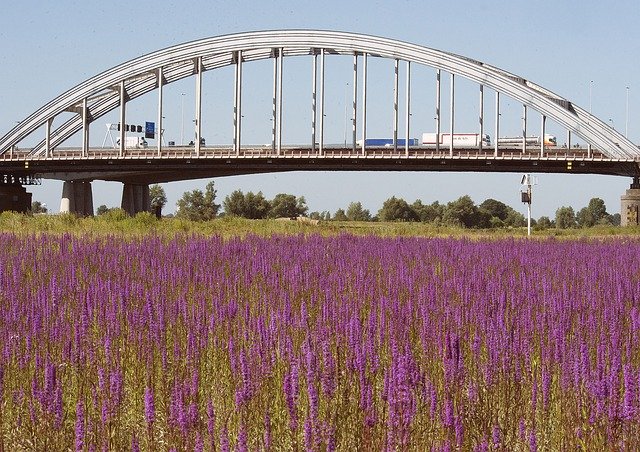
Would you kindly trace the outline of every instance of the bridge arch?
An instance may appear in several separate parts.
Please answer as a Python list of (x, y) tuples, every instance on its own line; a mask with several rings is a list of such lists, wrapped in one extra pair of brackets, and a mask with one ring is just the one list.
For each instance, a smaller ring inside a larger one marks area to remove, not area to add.
[[(313, 30), (280, 30), (241, 33), (203, 39), (163, 49), (120, 64), (77, 85), (49, 102), (27, 117), (0, 139), (0, 156), (36, 130), (45, 125), (46, 137), (31, 150), (33, 156), (46, 156), (48, 152), (82, 129), (84, 124), (92, 121), (119, 107), (122, 103), (143, 95), (163, 85), (206, 71), (234, 64), (239, 54), (244, 62), (272, 58), (279, 53), (284, 57), (316, 54), (321, 51), (330, 54), (371, 56), (405, 61), (427, 66), (460, 76), (505, 94), (555, 121), (597, 148), (609, 158), (636, 159), (640, 157), (640, 150), (622, 135), (588, 112), (549, 90), (518, 76), (473, 59), (447, 52), (396, 40), (375, 36), (345, 32)], [(63, 112), (78, 113), (53, 129), (54, 119)]]

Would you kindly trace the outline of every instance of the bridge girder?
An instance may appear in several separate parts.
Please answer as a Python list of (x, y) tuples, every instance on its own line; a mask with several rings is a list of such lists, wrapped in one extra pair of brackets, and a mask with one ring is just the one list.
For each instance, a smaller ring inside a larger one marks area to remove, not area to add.
[[(56, 117), (66, 111), (75, 111), (86, 100), (89, 120), (95, 120), (120, 106), (119, 86), (123, 81), (127, 100), (139, 97), (157, 88), (160, 82), (164, 85), (194, 75), (194, 61), (200, 60), (204, 71), (212, 70), (234, 64), (239, 51), (244, 62), (273, 58), (280, 48), (284, 57), (317, 54), (320, 49), (325, 49), (326, 53), (343, 55), (366, 54), (370, 56), (406, 61), (446, 71), (491, 88), (507, 95), (557, 122), (612, 158), (640, 159), (640, 150), (621, 134), (585, 110), (556, 94), (519, 76), (470, 58), (401, 41), (375, 36), (344, 32), (316, 30), (281, 30), (241, 33), (203, 39), (174, 46), (145, 55), (114, 67), (83, 82), (57, 97), (31, 114), (0, 139), (0, 156), (43, 125), (51, 125)], [(83, 115), (78, 113), (50, 132), (49, 146), (53, 149), (83, 128)], [(46, 140), (42, 140), (32, 150), (32, 155), (43, 155), (47, 150)], [(157, 80), (161, 67), (163, 81)]]

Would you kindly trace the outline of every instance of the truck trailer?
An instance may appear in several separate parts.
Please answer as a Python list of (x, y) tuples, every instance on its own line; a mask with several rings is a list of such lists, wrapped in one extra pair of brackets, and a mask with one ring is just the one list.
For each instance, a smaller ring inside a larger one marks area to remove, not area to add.
[[(393, 147), (393, 138), (367, 138), (365, 141), (365, 147)], [(410, 138), (408, 141), (409, 146), (418, 146), (420, 141), (416, 138)], [(397, 138), (397, 147), (405, 147), (407, 141), (403, 138)], [(356, 142), (357, 146), (362, 147), (362, 140), (359, 140)]]
[[(481, 135), (477, 133), (453, 133), (453, 147), (456, 148), (479, 147), (481, 142), (483, 146), (487, 147), (491, 146), (490, 136), (486, 134)], [(436, 146), (437, 141), (441, 147), (449, 147), (451, 143), (451, 133), (422, 133), (422, 145), (432, 147)]]

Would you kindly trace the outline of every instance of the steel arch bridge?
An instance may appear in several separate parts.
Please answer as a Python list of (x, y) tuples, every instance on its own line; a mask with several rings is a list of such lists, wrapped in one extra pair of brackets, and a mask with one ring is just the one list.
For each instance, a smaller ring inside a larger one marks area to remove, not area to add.
[[(67, 180), (90, 181), (95, 179), (118, 180), (127, 183), (147, 183), (222, 175), (276, 171), (341, 169), (514, 171), (575, 172), (638, 176), (639, 148), (622, 135), (588, 112), (564, 98), (519, 76), (470, 58), (405, 42), (376, 36), (336, 31), (304, 30), (278, 30), (241, 33), (203, 39), (163, 49), (126, 62), (82, 82), (38, 109), (0, 138), (0, 174), (7, 180), (20, 182), (33, 175)], [(89, 147), (90, 123), (118, 108), (120, 123), (126, 124), (126, 103), (157, 89), (158, 95), (157, 130), (162, 130), (163, 86), (188, 77), (196, 77), (195, 143), (192, 149), (176, 149), (169, 155), (158, 138), (157, 148), (131, 152), (126, 148), (124, 127), (119, 131), (119, 152), (95, 153)], [(483, 134), (483, 89), (488, 87), (496, 92), (495, 144), (493, 150), (482, 143), (462, 155), (451, 142), (443, 147), (437, 139), (434, 150), (414, 149), (409, 140), (411, 63), (436, 69), (436, 136), (454, 133), (454, 77), (462, 77), (478, 84), (480, 89), (479, 133)], [(282, 82), (283, 58), (311, 55), (313, 60), (312, 124), (309, 144), (293, 149), (296, 160), (292, 162), (282, 145)], [(273, 108), (271, 148), (247, 150), (242, 144), (242, 68), (244, 63), (273, 58)], [(336, 153), (324, 141), (324, 58), (331, 55), (353, 56), (352, 142)], [(233, 144), (223, 151), (207, 149), (201, 144), (202, 76), (204, 72), (235, 65), (233, 124)], [(367, 149), (367, 58), (383, 58), (395, 61), (394, 101), (394, 125), (392, 151), (379, 154)], [(585, 154), (550, 155), (542, 138), (534, 154), (526, 147), (527, 107), (541, 114), (540, 138), (545, 136), (545, 121), (549, 117), (567, 130), (567, 152), (571, 147), (572, 133), (589, 144)], [(523, 104), (522, 153), (505, 155), (498, 142), (500, 93)], [(405, 141), (398, 140), (398, 67), (401, 61), (407, 64), (405, 127)], [(449, 130), (441, 128), (440, 83), (441, 71), (451, 74)], [(21, 141), (44, 127), (45, 135), (31, 150), (16, 152)], [(82, 136), (82, 148), (75, 153), (58, 152), (64, 142), (79, 132)], [(358, 105), (357, 84), (362, 83), (362, 106)], [(362, 144), (356, 145), (359, 124)], [(357, 168), (344, 163), (361, 163)]]
[[(204, 39), (167, 48), (129, 61), (95, 76), (65, 92), (31, 114), (0, 139), (0, 153), (4, 153), (43, 125), (47, 127), (46, 137), (30, 153), (35, 156), (46, 154), (91, 122), (131, 100), (169, 83), (194, 75), (199, 76), (205, 71), (256, 60), (291, 56), (336, 54), (343, 55), (360, 55), (400, 60), (427, 66), (461, 76), (505, 94), (548, 117), (553, 119), (569, 131), (579, 136), (611, 158), (634, 159), (640, 157), (639, 149), (622, 135), (597, 118), (568, 100), (523, 78), (492, 66), (466, 57), (413, 44), (375, 36), (333, 31), (299, 30), (281, 30), (242, 33)], [(79, 114), (52, 129), (55, 118), (63, 112), (75, 112)]]

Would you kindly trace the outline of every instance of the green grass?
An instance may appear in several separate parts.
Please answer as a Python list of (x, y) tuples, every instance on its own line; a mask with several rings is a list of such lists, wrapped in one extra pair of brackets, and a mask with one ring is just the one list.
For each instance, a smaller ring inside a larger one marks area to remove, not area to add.
[[(171, 236), (176, 234), (219, 235), (223, 237), (233, 237), (251, 234), (266, 236), (277, 234), (309, 234), (334, 235), (345, 233), (356, 235), (395, 236), (462, 236), (474, 238), (513, 237), (524, 237), (528, 234), (526, 228), (471, 229), (412, 222), (356, 222), (322, 221), (317, 225), (293, 221), (263, 220), (249, 220), (241, 218), (224, 217), (212, 221), (198, 222), (174, 218), (157, 219), (149, 213), (142, 213), (131, 218), (117, 211), (113, 213), (95, 217), (79, 218), (69, 214), (53, 215), (27, 215), (10, 212), (0, 213), (0, 232), (10, 232), (20, 234), (37, 234), (42, 233), (57, 234), (68, 233), (98, 236), (111, 234), (122, 235), (142, 235), (151, 234)], [(615, 236), (633, 236), (640, 235), (640, 227), (598, 226), (584, 229), (549, 229), (541, 231), (532, 231), (534, 237), (580, 238)]]

